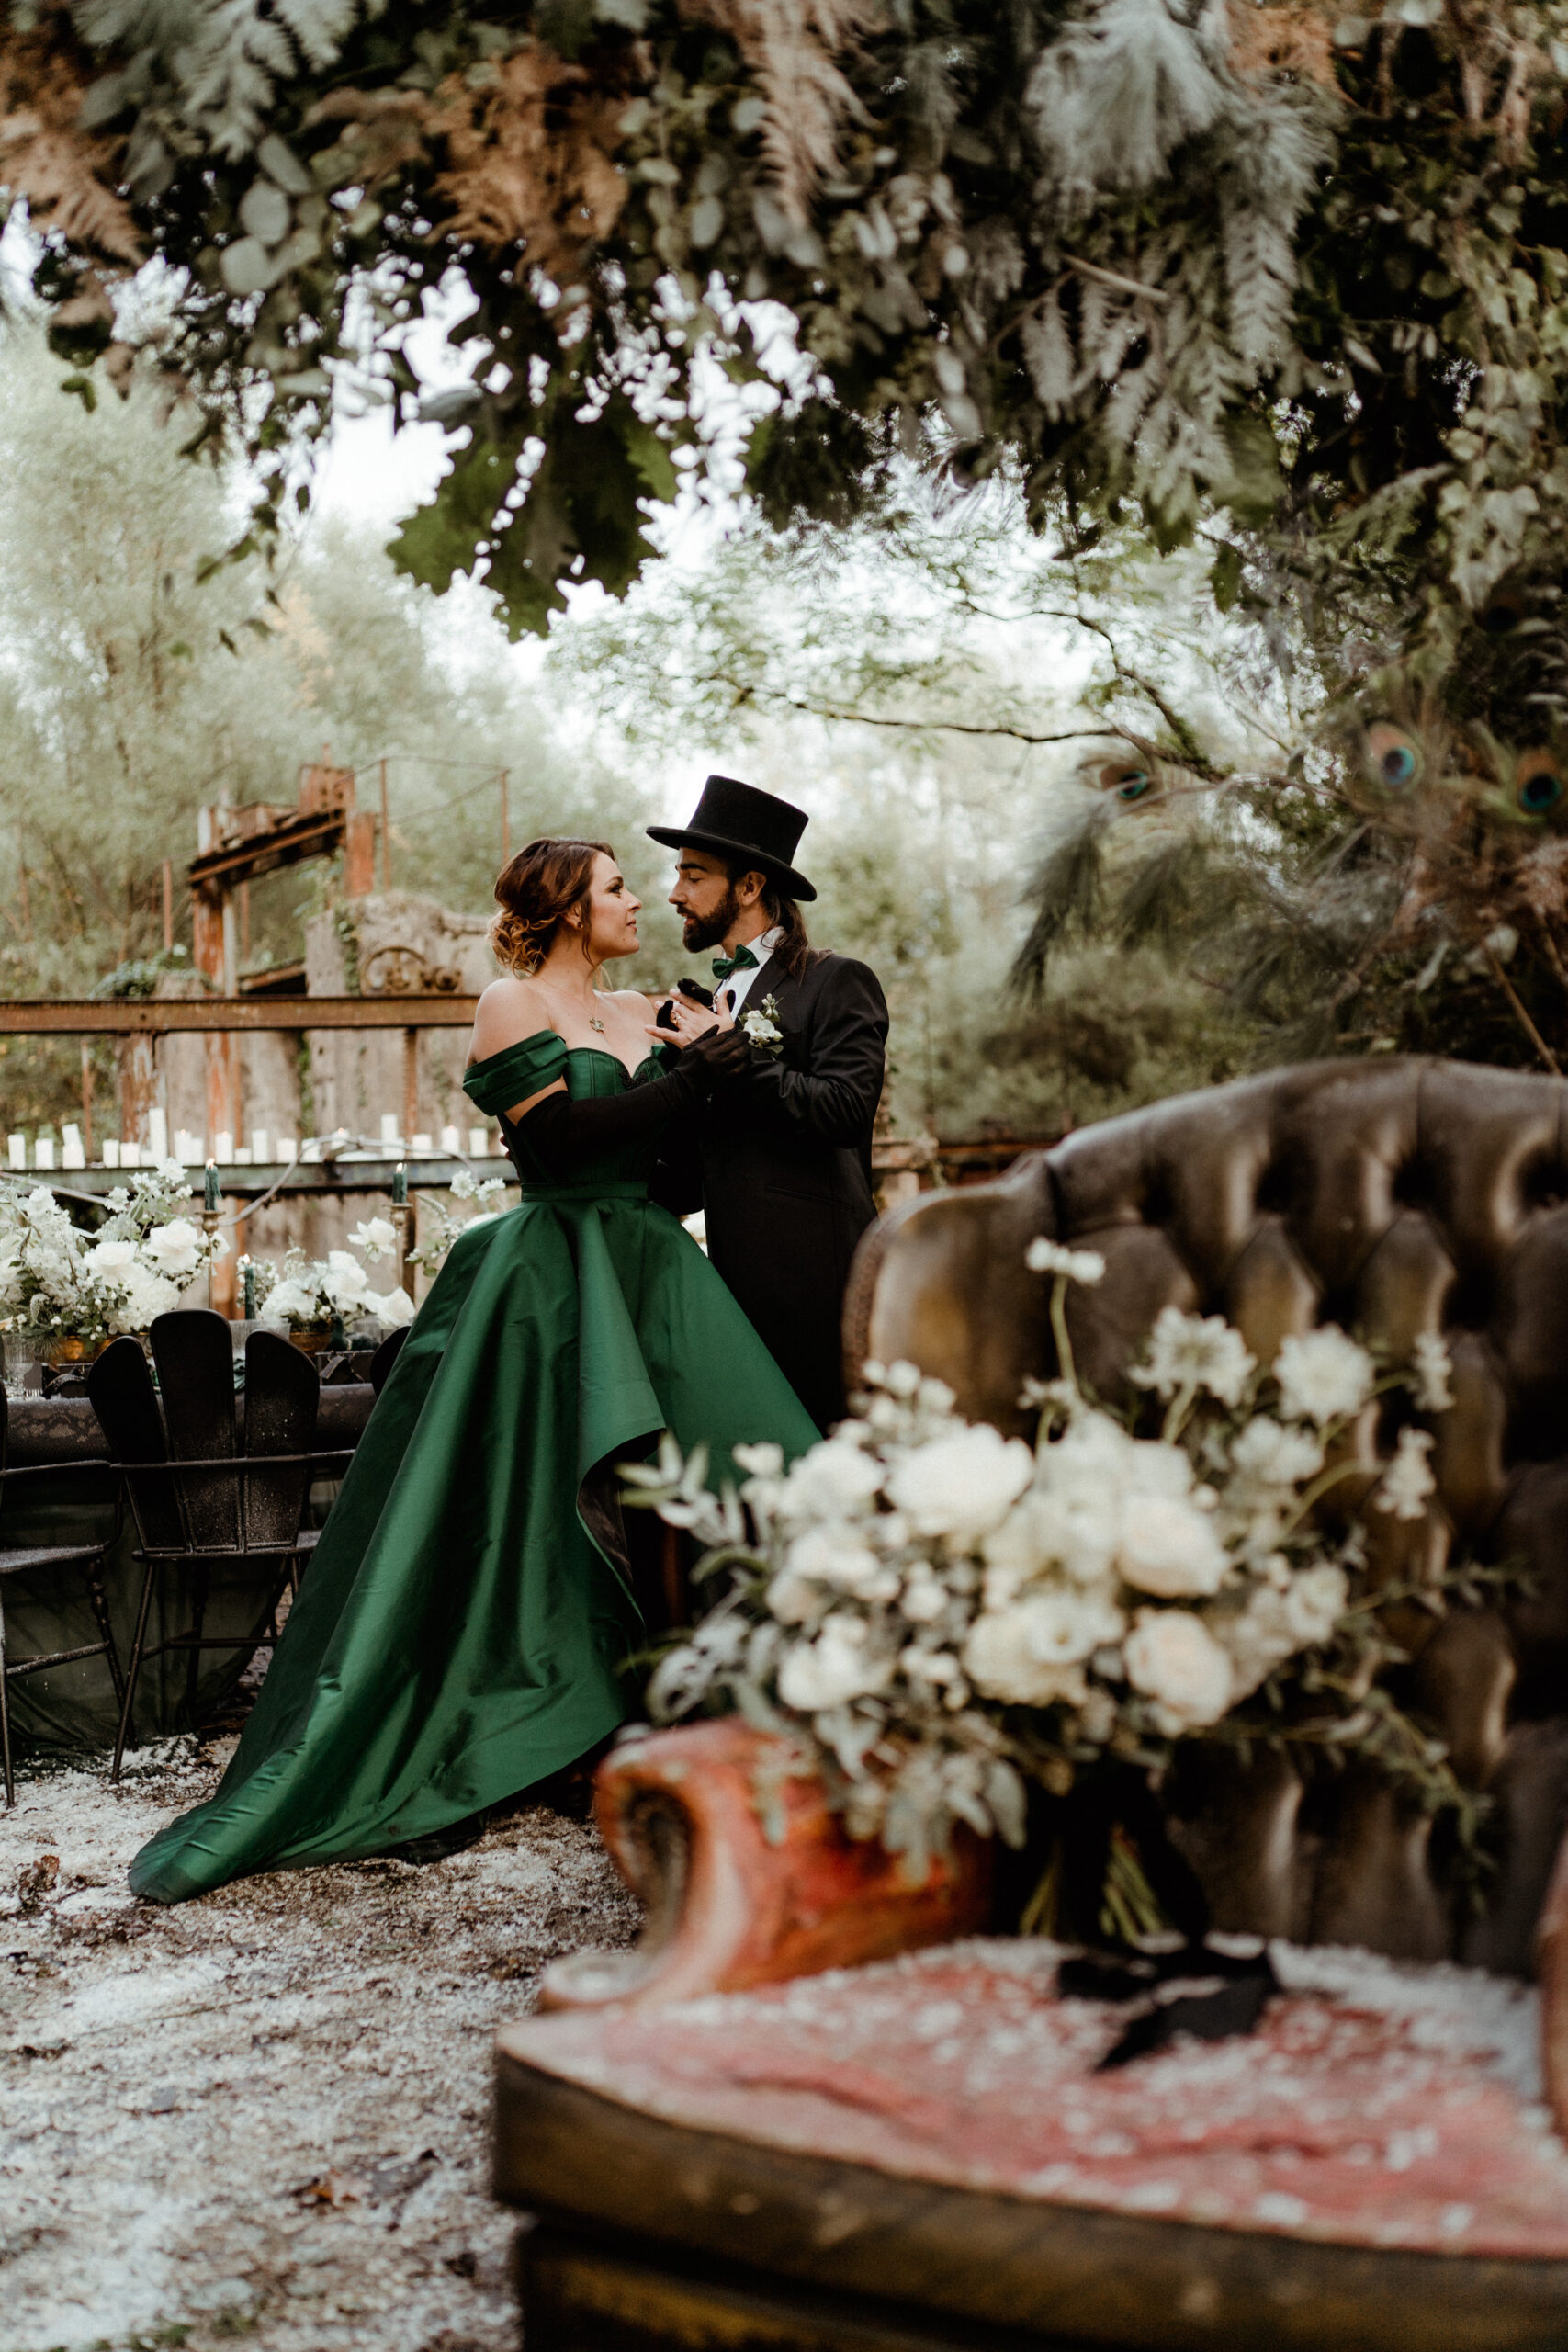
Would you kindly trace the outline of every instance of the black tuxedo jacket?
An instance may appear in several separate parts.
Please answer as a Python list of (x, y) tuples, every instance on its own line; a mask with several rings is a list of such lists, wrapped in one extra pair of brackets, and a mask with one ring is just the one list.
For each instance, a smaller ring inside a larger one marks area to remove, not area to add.
[(652, 1187), (654, 1197), (681, 1216), (705, 1209), (709, 1256), (815, 1420), (825, 1430), (846, 1413), (840, 1315), (857, 1240), (874, 1216), (870, 1148), (884, 1081), (888, 1014), (881, 986), (867, 966), (829, 952), (814, 951), (800, 979), (789, 979), (773, 958), (755, 974), (740, 1018), (773, 998), (784, 1046), (773, 1060), (754, 1053), (750, 1069), (719, 1085), (692, 1123), (668, 1138)]

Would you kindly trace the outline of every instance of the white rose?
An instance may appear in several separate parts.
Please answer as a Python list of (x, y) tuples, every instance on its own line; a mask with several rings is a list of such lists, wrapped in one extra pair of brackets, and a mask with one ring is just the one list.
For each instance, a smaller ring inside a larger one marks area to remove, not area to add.
[(1190, 1502), (1164, 1495), (1129, 1495), (1122, 1505), (1117, 1563), (1123, 1579), (1137, 1589), (1165, 1599), (1209, 1597), (1219, 1590), (1230, 1563), (1209, 1519)]
[(114, 1320), (117, 1329), (128, 1332), (145, 1331), (155, 1317), (179, 1306), (179, 1287), (139, 1262), (127, 1268), (116, 1271), (111, 1277), (127, 1293), (123, 1305), (115, 1312)]
[(1086, 1628), (1078, 1613), (1082, 1606), (1066, 1594), (1041, 1595), (982, 1615), (975, 1622), (964, 1645), (962, 1661), (972, 1682), (983, 1695), (1004, 1703), (1043, 1706), (1062, 1701), (1080, 1704), (1087, 1690), (1081, 1661), (1096, 1645), (1079, 1645)]
[(888, 1496), (919, 1533), (966, 1541), (978, 1537), (999, 1525), (1034, 1475), (1034, 1453), (1021, 1439), (1004, 1440), (993, 1427), (982, 1423), (936, 1440), (910, 1453), (897, 1464), (888, 1481)]
[(319, 1319), (321, 1313), (321, 1302), (315, 1291), (292, 1279), (285, 1279), (275, 1285), (258, 1309), (258, 1319), (270, 1323), (286, 1324), (291, 1321), (310, 1321)]
[(1124, 1642), (1122, 1654), (1127, 1675), (1134, 1687), (1156, 1702), (1163, 1729), (1172, 1733), (1213, 1724), (1224, 1714), (1232, 1696), (1231, 1659), (1200, 1618), (1188, 1611), (1173, 1610), (1141, 1610), (1135, 1627)]
[(815, 1637), (796, 1644), (785, 1657), (778, 1677), (778, 1693), (785, 1704), (802, 1713), (815, 1713), (883, 1690), (892, 1679), (896, 1661), (890, 1657), (875, 1657), (869, 1647), (870, 1626), (863, 1620), (843, 1612), (827, 1617)]
[(1272, 1368), (1281, 1392), (1280, 1411), (1289, 1419), (1309, 1419), (1320, 1425), (1355, 1414), (1369, 1398), (1375, 1371), (1371, 1357), (1338, 1327), (1330, 1325), (1303, 1336), (1287, 1338)]
[(350, 1241), (374, 1260), (396, 1249), (398, 1235), (390, 1220), (380, 1217), (373, 1217), (359, 1224), (350, 1236)]
[(136, 1243), (128, 1239), (106, 1239), (93, 1244), (86, 1253), (86, 1264), (95, 1274), (118, 1279), (136, 1262)]
[(143, 1255), (152, 1260), (160, 1273), (173, 1280), (187, 1278), (195, 1272), (200, 1257), (200, 1235), (193, 1223), (186, 1217), (176, 1217), (147, 1233), (143, 1245)]
[(828, 1523), (811, 1529), (795, 1539), (786, 1555), (786, 1568), (791, 1574), (869, 1599), (890, 1599), (898, 1590), (898, 1578), (858, 1536), (857, 1532), (845, 1523)]
[(789, 1520), (838, 1519), (858, 1514), (868, 1507), (881, 1487), (885, 1473), (883, 1465), (855, 1444), (828, 1440), (813, 1447), (793, 1465), (780, 1498), (780, 1510)]
[(384, 1293), (367, 1292), (364, 1301), (366, 1309), (382, 1322), (394, 1329), (400, 1328), (412, 1322), (415, 1314), (414, 1303), (404, 1289), (394, 1288)]

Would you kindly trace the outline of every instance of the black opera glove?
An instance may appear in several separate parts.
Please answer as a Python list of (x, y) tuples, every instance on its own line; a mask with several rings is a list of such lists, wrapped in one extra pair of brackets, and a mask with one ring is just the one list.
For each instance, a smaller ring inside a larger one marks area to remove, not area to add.
[(717, 1080), (745, 1069), (750, 1052), (747, 1042), (739, 1031), (710, 1031), (681, 1050), (679, 1063), (661, 1076), (609, 1096), (573, 1100), (564, 1091), (548, 1093), (533, 1106), (515, 1128), (551, 1181), (570, 1182), (584, 1163), (604, 1151), (660, 1133), (672, 1119), (699, 1106)]

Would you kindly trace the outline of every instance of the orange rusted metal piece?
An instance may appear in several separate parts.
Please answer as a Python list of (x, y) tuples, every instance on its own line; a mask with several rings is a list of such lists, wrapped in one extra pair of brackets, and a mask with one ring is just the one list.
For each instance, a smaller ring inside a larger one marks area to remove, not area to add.
[(852, 1839), (828, 1804), (826, 1790), (805, 1748), (728, 1718), (652, 1734), (616, 1749), (598, 1769), (595, 1810), (605, 1845), (649, 1915), (642, 1941), (632, 1952), (578, 1954), (547, 1969), (541, 1988), (541, 2007), (587, 2008), (612, 2002), (653, 2005), (858, 1964), (976, 1932), (987, 1920), (991, 1846), (962, 1829), (948, 1856), (934, 1858), (918, 1886), (876, 1839)]

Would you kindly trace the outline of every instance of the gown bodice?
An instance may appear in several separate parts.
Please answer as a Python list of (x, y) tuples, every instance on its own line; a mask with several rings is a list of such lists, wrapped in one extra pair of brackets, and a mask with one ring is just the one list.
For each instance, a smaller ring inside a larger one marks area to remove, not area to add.
[(464, 1088), (479, 1108), (496, 1117), (525, 1196), (569, 1190), (585, 1198), (611, 1185), (621, 1194), (629, 1187), (646, 1187), (659, 1151), (659, 1136), (648, 1133), (597, 1150), (581, 1160), (567, 1185), (542, 1168), (526, 1137), (526, 1122), (515, 1126), (504, 1116), (504, 1106), (536, 1093), (563, 1078), (570, 1096), (577, 1101), (617, 1095), (662, 1074), (663, 1061), (658, 1047), (633, 1072), (609, 1049), (570, 1046), (554, 1032), (547, 1029), (468, 1067), (464, 1075)]

